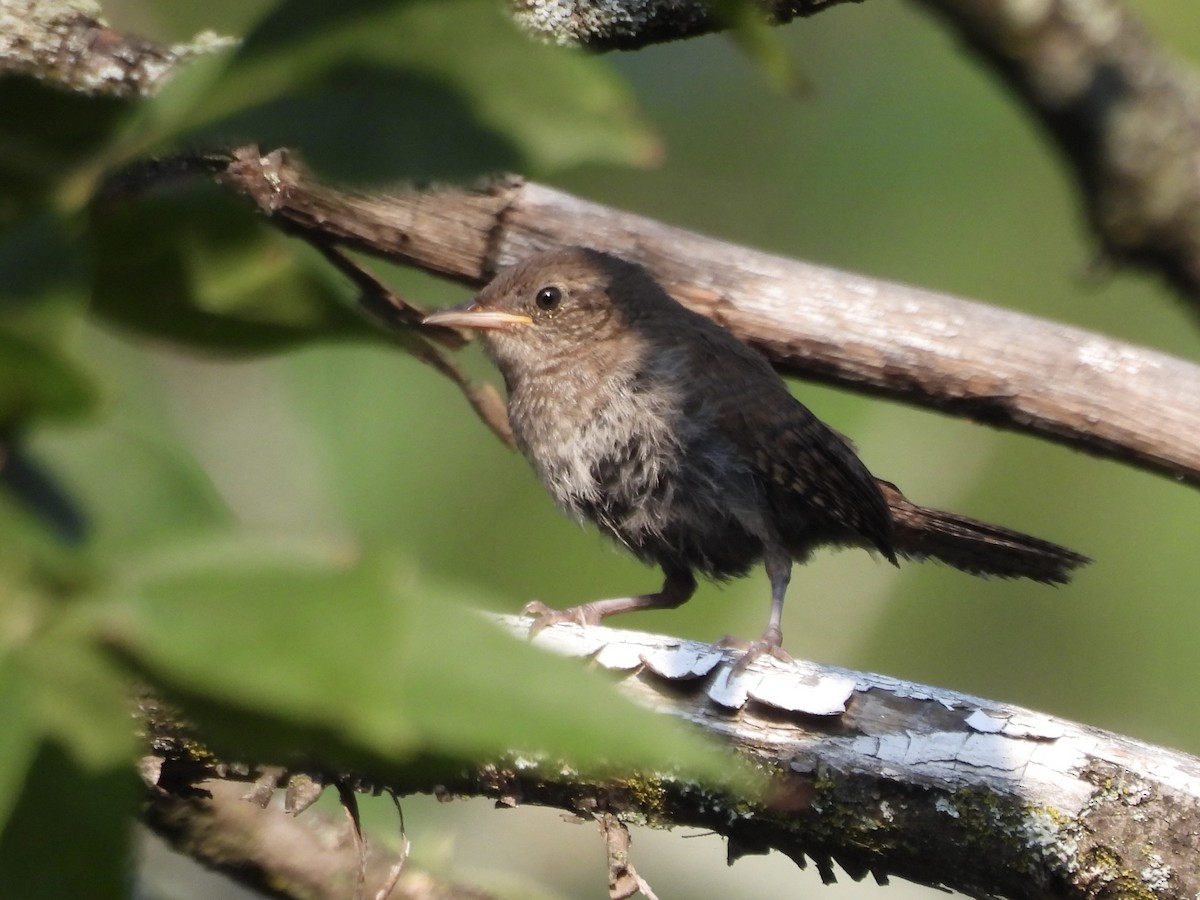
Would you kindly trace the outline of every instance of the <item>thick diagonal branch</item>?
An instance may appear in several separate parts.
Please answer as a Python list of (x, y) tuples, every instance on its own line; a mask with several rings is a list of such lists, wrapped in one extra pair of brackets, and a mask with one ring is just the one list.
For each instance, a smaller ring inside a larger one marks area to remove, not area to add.
[(1200, 367), (1149, 349), (1122, 343), (1094, 333), (938, 293), (778, 257), (719, 241), (586, 201), (540, 185), (511, 179), (472, 188), (451, 188), (372, 195), (335, 190), (314, 180), (282, 152), (261, 157), (253, 147), (233, 153), (218, 180), (245, 193), (270, 220), (287, 231), (334, 242), (479, 286), (499, 268), (540, 249), (573, 244), (588, 244), (644, 264), (684, 303), (712, 317), (765, 352), (782, 370), (887, 396), (1045, 438), (1200, 485)]

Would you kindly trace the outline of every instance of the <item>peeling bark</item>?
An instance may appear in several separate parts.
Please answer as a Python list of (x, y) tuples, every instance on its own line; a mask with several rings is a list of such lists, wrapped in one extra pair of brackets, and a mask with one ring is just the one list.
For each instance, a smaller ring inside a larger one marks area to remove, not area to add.
[[(418, 765), (365, 780), (348, 774), (329, 778), (368, 789), (491, 797), (507, 806), (536, 803), (609, 823), (615, 889), (626, 890), (631, 877), (618, 823), (707, 828), (727, 836), (730, 859), (774, 849), (834, 880), (835, 863), (855, 879), (901, 877), (918, 883), (951, 887), (972, 897), (1022, 900), (1118, 898), (1193, 900), (1200, 892), (1200, 759), (1045, 714), (953, 691), (802, 661), (786, 664), (763, 656), (738, 673), (732, 669), (740, 654), (689, 641), (606, 628), (559, 625), (540, 631), (534, 642), (611, 670), (629, 696), (662, 714), (682, 718), (726, 741), (731, 751), (753, 760), (771, 781), (766, 795), (721, 793), (676, 773), (633, 772), (601, 781), (587, 779), (565, 763), (525, 752), (456, 769)], [(194, 739), (172, 740), (180, 725), (169, 720), (155, 730), (150, 821), (158, 821), (157, 805), (174, 806), (200, 778), (262, 779), (261, 769), (224, 765), (197, 751)], [(301, 774), (271, 768), (266, 783), (284, 784)], [(500, 620), (523, 637), (528, 621), (508, 616)], [(171, 826), (183, 831), (199, 828), (182, 817)]]

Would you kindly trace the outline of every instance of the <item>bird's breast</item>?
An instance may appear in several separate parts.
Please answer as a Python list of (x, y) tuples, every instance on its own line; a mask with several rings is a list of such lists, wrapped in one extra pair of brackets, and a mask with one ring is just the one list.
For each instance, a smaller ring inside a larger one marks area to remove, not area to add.
[(767, 531), (756, 481), (747, 465), (700, 416), (680, 416), (684, 405), (661, 389), (644, 390), (635, 379), (603, 391), (512, 391), (508, 411), (519, 444), (561, 509), (577, 520), (593, 522), (646, 562), (671, 560), (717, 576), (743, 571), (759, 554)]
[(509, 395), (509, 417), (519, 445), (559, 504), (575, 516), (593, 518), (585, 510), (606, 497), (637, 496), (652, 502), (668, 479), (669, 460), (676, 456), (675, 426), (663, 397), (654, 397), (637, 389), (636, 376), (614, 373), (602, 381), (584, 382), (565, 377), (553, 385), (519, 386)]

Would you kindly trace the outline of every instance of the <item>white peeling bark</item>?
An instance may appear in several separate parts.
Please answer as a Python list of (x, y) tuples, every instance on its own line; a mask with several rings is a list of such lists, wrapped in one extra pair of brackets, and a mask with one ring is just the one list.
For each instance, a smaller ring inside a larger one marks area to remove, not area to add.
[[(976, 896), (1039, 897), (1135, 897), (1194, 898), (1200, 895), (1200, 761), (1192, 756), (1049, 715), (954, 691), (802, 661), (788, 665), (764, 656), (738, 675), (731, 672), (738, 653), (678, 639), (609, 629), (561, 625), (542, 630), (534, 642), (563, 654), (585, 657), (624, 676), (623, 686), (634, 698), (660, 712), (685, 718), (751, 752), (780, 773), (787, 815), (777, 820), (765, 810), (756, 837), (767, 846), (840, 863), (853, 874), (893, 874), (926, 883), (941, 883)], [(523, 635), (528, 622), (506, 617), (504, 624)]]

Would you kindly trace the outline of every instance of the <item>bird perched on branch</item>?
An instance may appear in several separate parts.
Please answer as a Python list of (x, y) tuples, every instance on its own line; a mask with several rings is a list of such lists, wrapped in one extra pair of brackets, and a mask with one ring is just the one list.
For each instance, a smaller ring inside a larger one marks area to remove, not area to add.
[(764, 561), (771, 587), (770, 615), (764, 635), (750, 645), (747, 659), (765, 652), (781, 655), (781, 613), (793, 564), (824, 545), (864, 547), (895, 564), (898, 557), (936, 559), (970, 573), (1060, 583), (1088, 559), (1068, 549), (1008, 529), (910, 503), (895, 486), (872, 476), (848, 442), (792, 397), (783, 381), (760, 354), (711, 321), (679, 304), (640, 266), (597, 251), (578, 247), (541, 252), (500, 273), (470, 304), (429, 315), (424, 324), (476, 330), (507, 383), (509, 418), (517, 443), (560, 508), (575, 519), (593, 522), (645, 563), (661, 566), (665, 579), (659, 592), (592, 602), (560, 611), (535, 602), (525, 608), (536, 617), (535, 629), (561, 621), (594, 624), (615, 613), (680, 606), (694, 594), (697, 573), (715, 580), (744, 575), (757, 561)]

